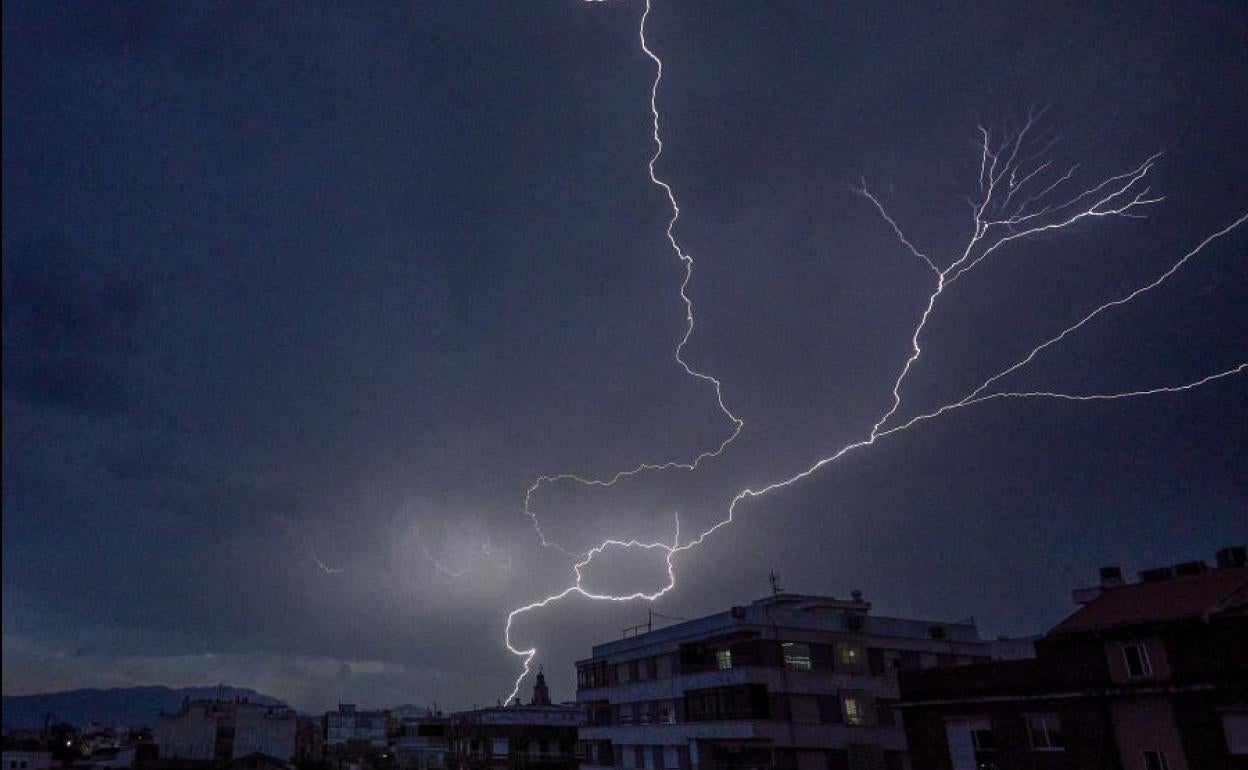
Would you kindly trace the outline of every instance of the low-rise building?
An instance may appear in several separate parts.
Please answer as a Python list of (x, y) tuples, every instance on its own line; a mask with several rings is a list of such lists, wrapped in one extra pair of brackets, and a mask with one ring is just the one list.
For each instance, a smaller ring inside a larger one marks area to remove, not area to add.
[(449, 737), (453, 747), (456, 770), (576, 770), (579, 763), (577, 753), (577, 730), (586, 722), (585, 711), (577, 705), (556, 705), (551, 703), (543, 672), (538, 671), (533, 700), (525, 706), (517, 702), (507, 705), (456, 713), (451, 716), (449, 724)]
[(296, 713), (287, 707), (252, 703), (244, 699), (230, 700), (196, 700), (184, 702), (177, 713), (158, 715), (154, 736), (161, 760), (175, 760), (224, 761), (258, 752), (288, 762), (296, 756)]
[(326, 734), (325, 746), (332, 749), (348, 748), (354, 750), (374, 750), (385, 749), (388, 745), (391, 720), (391, 712), (384, 710), (361, 710), (356, 708), (355, 704), (340, 703), (337, 711), (329, 712), (325, 715)]
[(452, 766), (449, 733), (450, 720), (439, 713), (431, 713), (425, 716), (403, 718), (393, 747), (397, 765), (402, 770), (444, 770)]
[(5, 748), (0, 757), (0, 766), (5, 770), (48, 770), (53, 767), (54, 761), (51, 751), (10, 749)]
[(790, 768), (794, 770), (905, 768), (905, 734), (894, 707), (899, 697), (896, 675), (899, 670), (961, 665), (990, 658), (990, 643), (980, 639), (973, 623), (947, 623), (874, 616), (858, 591), (851, 600), (782, 593), (721, 613), (593, 647), (593, 657), (579, 662), (577, 700), (587, 708), (589, 724), (580, 731), (585, 770), (609, 767), (679, 770), (752, 770), (756, 768)]
[(915, 770), (1031, 770), (1248, 770), (1248, 568), (1243, 547), (1219, 551), (1216, 569), (1197, 561), (1141, 572), (1138, 582), (1126, 583), (1117, 567), (1103, 568), (1101, 585), (1074, 591), (1080, 607), (1037, 642), (1035, 660), (1003, 661), (957, 669), (902, 674), (902, 704)]

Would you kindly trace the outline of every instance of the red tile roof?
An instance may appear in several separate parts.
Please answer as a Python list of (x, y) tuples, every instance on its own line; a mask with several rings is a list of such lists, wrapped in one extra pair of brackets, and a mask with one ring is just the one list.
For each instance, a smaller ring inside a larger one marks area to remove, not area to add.
[(1050, 636), (1165, 621), (1201, 618), (1236, 607), (1248, 606), (1248, 568), (1213, 569), (1196, 575), (1181, 576), (1159, 581), (1135, 583), (1105, 590), (1095, 599), (1070, 615), (1049, 632)]

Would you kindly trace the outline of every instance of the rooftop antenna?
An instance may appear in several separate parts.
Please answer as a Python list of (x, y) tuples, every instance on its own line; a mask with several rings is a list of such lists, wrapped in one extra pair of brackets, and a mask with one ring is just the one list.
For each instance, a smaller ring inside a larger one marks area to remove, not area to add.
[(769, 571), (769, 581), (773, 597), (775, 597), (785, 589), (780, 584), (780, 576), (773, 569)]

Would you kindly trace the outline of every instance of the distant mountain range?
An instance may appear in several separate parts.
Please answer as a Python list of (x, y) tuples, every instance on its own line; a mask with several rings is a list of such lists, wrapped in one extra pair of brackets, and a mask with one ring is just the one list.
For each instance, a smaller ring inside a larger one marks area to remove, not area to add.
[(184, 699), (211, 698), (219, 697), (227, 699), (246, 698), (252, 702), (267, 705), (286, 705), (280, 700), (247, 688), (216, 686), (174, 688), (155, 686), (103, 689), (83, 689), (43, 694), (15, 696), (3, 695), (0, 713), (4, 728), (21, 729), (37, 729), (43, 727), (45, 714), (50, 714), (52, 723), (66, 722), (79, 727), (93, 722), (108, 726), (135, 725), (154, 726), (158, 713), (177, 711)]

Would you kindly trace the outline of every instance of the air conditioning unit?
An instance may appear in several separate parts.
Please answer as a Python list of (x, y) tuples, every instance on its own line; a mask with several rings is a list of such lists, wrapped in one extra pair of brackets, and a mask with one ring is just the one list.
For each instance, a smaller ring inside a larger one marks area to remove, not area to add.
[(935, 625), (930, 627), (930, 636), (934, 639), (944, 639), (946, 635), (946, 631), (943, 626)]
[(742, 619), (746, 617), (746, 608), (742, 606), (733, 606), (730, 611), (731, 617), (738, 619)]

